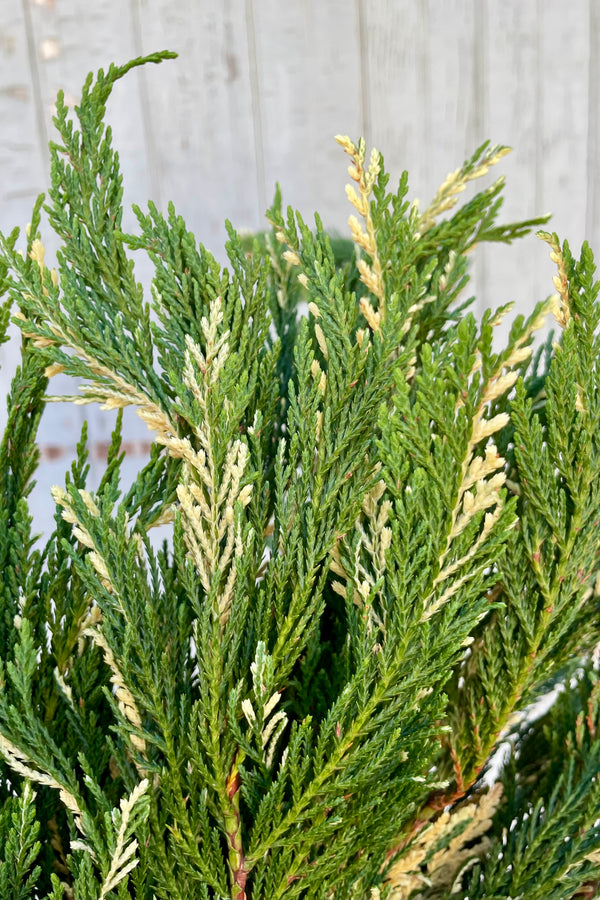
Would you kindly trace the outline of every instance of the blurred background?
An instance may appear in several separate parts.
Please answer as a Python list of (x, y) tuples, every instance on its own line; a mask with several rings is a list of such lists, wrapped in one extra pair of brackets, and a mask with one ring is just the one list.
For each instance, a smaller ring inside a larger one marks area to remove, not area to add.
[[(171, 199), (197, 238), (222, 259), (226, 217), (238, 228), (260, 229), (277, 180), (282, 184), (284, 202), (294, 205), (309, 222), (318, 208), (327, 227), (345, 233), (350, 208), (344, 193), (347, 159), (332, 137), (341, 131), (382, 151), (394, 183), (407, 168), (412, 196), (426, 204), (448, 172), (458, 167), (486, 137), (515, 148), (490, 177), (506, 175), (505, 221), (553, 212), (549, 227), (578, 251), (584, 236), (600, 252), (600, 182), (597, 163), (600, 146), (600, 2), (593, 0), (298, 0), (0, 0), (0, 229), (5, 232), (28, 223), (33, 200), (48, 185), (48, 142), (53, 136), (52, 114), (57, 91), (63, 88), (68, 105), (75, 105), (88, 71), (159, 49), (177, 50), (179, 59), (133, 71), (117, 87), (107, 109), (124, 174), (125, 206), (153, 199), (163, 211)], [(552, 291), (553, 268), (545, 245), (532, 235), (513, 247), (481, 247), (474, 253), (471, 291), (477, 296), (476, 311), (510, 301), (523, 313)], [(94, 408), (57, 404), (47, 410), (39, 433), (42, 462), (35, 495), (40, 529), (50, 525), (49, 485), (63, 482), (85, 416), (88, 420), (93, 484), (103, 467), (113, 416)], [(127, 417), (126, 438), (130, 472), (136, 471), (148, 451), (150, 433), (134, 415)], [(0, 346), (1, 386), (4, 395), (18, 357), (18, 342)], [(151, 274), (142, 264), (138, 275), (147, 285)], [(61, 392), (66, 387), (56, 378), (52, 390)]]

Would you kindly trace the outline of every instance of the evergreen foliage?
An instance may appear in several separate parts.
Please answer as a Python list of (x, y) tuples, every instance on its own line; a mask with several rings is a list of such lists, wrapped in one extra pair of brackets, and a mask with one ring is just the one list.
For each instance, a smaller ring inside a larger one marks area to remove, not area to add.
[[(503, 179), (458, 205), (459, 194), (500, 160), (508, 149), (485, 144), (446, 180), (425, 212), (407, 200), (407, 175), (392, 193), (381, 156), (344, 136), (336, 139), (350, 158), (351, 241), (329, 238), (318, 216), (310, 227), (277, 196), (267, 215), (271, 230), (247, 239), (228, 224), (227, 268), (198, 244), (175, 209), (136, 208), (136, 233), (123, 232), (120, 163), (103, 116), (112, 87), (132, 67), (175, 55), (161, 52), (88, 77), (73, 117), (58, 95), (48, 201), (38, 199), (24, 245), (17, 231), (0, 238), (0, 330), (4, 338), (12, 310), (22, 333), (22, 359), (8, 398), (8, 423), (0, 451), (1, 508), (0, 715), (0, 899), (51, 898), (384, 900), (595, 897), (600, 886), (600, 537), (600, 305), (591, 249), (585, 244), (578, 260), (557, 237), (540, 231), (557, 266), (556, 295), (514, 321), (502, 350), (492, 338), (510, 306), (476, 319), (467, 309), (468, 253), (481, 241), (512, 242), (546, 220), (499, 224)], [(27, 501), (38, 459), (35, 434), (46, 402), (59, 399), (119, 410), (104, 475), (97, 490), (89, 491), (85, 428), (65, 484), (54, 487), (55, 529), (45, 544), (37, 542)], [(121, 409), (132, 405), (155, 435), (150, 458), (129, 488), (121, 486)], [(60, 371), (76, 378), (81, 392), (70, 398), (47, 397), (48, 381)], [(57, 271), (45, 266), (41, 212), (60, 241)], [(144, 252), (155, 266), (151, 301), (135, 277), (135, 257)], [(552, 311), (559, 331), (536, 351), (534, 339)], [(169, 525), (171, 537), (158, 549), (150, 538), (157, 525)], [(547, 696), (545, 713), (532, 713), (532, 703)]]

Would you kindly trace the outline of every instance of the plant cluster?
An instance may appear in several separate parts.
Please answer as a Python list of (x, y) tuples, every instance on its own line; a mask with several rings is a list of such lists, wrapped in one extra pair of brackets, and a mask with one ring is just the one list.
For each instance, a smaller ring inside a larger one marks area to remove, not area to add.
[[(174, 209), (136, 208), (137, 230), (124, 233), (120, 163), (103, 116), (112, 87), (131, 67), (173, 56), (161, 52), (88, 77), (73, 117), (58, 95), (49, 197), (38, 200), (22, 247), (18, 230), (0, 239), (1, 332), (13, 315), (22, 332), (22, 359), (8, 398), (8, 422), (0, 451), (0, 752), (0, 898), (311, 900), (476, 900), (480, 898), (548, 900), (596, 896), (600, 882), (600, 694), (596, 650), (600, 641), (600, 307), (591, 249), (584, 244), (579, 260), (553, 235), (542, 232), (557, 266), (556, 294), (513, 322), (502, 350), (493, 335), (511, 307), (476, 318), (467, 308), (468, 254), (482, 241), (512, 242), (546, 220), (499, 224), (502, 178), (459, 205), (460, 193), (499, 161), (508, 149), (485, 144), (446, 180), (425, 212), (409, 200), (406, 172), (393, 192), (379, 152), (338, 136), (350, 162), (351, 241), (331, 240), (317, 215), (311, 228), (277, 196), (267, 215), (270, 231), (242, 238), (229, 223), (226, 268), (196, 241)], [(86, 429), (63, 485), (54, 488), (55, 529), (44, 544), (34, 534), (28, 499), (38, 459), (36, 432), (47, 401), (49, 380), (60, 371), (78, 380), (81, 392), (69, 400), (118, 411), (104, 475), (95, 491), (87, 486)], [(155, 435), (150, 457), (129, 487), (121, 483), (122, 408), (132, 406)], [(60, 242), (56, 271), (45, 266), (41, 212)], [(142, 252), (154, 265), (151, 300), (136, 279), (134, 261)], [(533, 341), (552, 312), (559, 331), (536, 349)], [(150, 538), (156, 525), (169, 525), (171, 535), (159, 548)], [(531, 715), (532, 703), (555, 692), (544, 713)]]

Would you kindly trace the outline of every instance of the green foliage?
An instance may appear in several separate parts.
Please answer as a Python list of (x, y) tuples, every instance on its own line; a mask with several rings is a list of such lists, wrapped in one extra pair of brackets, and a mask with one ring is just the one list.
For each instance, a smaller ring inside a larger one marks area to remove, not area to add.
[[(510, 307), (476, 318), (467, 312), (468, 254), (481, 241), (511, 242), (545, 220), (499, 225), (502, 178), (458, 207), (457, 196), (508, 152), (487, 143), (447, 179), (426, 211), (409, 202), (406, 172), (393, 194), (380, 154), (341, 136), (337, 140), (350, 158), (351, 240), (329, 236), (317, 214), (313, 227), (282, 203), (279, 188), (267, 216), (271, 230), (247, 238), (228, 224), (226, 268), (198, 243), (174, 208), (136, 207), (137, 229), (123, 232), (120, 164), (103, 116), (113, 84), (134, 66), (174, 55), (161, 53), (89, 76), (73, 118), (58, 95), (48, 203), (39, 198), (21, 254), (18, 231), (0, 238), (0, 340), (5, 339), (11, 308), (22, 333), (22, 361), (8, 396), (8, 423), (0, 451), (2, 564), (0, 626), (0, 900), (4, 898), (324, 898), (568, 898), (594, 895), (600, 883), (598, 646), (600, 641), (600, 307), (592, 253), (585, 244), (580, 259), (545, 232), (557, 270), (558, 296), (515, 319), (503, 347), (492, 336)], [(37, 463), (36, 435), (49, 379), (60, 371), (77, 379), (81, 390), (69, 400), (119, 410), (104, 474), (94, 493), (87, 488), (86, 428), (64, 485), (53, 488), (56, 527), (44, 545), (35, 542), (28, 500)], [(156, 436), (149, 459), (128, 490), (121, 486), (122, 408), (132, 405)], [(56, 271), (46, 268), (40, 234), (41, 211), (60, 241)], [(155, 267), (150, 299), (135, 278), (135, 257), (143, 252)], [(534, 338), (552, 309), (561, 332), (534, 354)], [(161, 548), (150, 536), (155, 525), (171, 527)], [(529, 704), (545, 695), (548, 711), (535, 717)]]
[(8, 798), (2, 807), (0, 814), (0, 838), (1, 842), (0, 855), (2, 862), (0, 869), (0, 892), (3, 897), (12, 897), (24, 900), (32, 896), (34, 887), (40, 875), (40, 866), (33, 866), (41, 848), (38, 838), (40, 825), (35, 816), (35, 793), (28, 782), (24, 782), (21, 796)]

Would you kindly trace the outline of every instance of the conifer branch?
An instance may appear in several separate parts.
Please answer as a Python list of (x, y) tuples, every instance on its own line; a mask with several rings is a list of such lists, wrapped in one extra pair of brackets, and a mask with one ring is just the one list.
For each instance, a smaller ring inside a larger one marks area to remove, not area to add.
[[(38, 200), (20, 252), (18, 233), (0, 239), (0, 342), (13, 304), (23, 337), (22, 361), (8, 400), (8, 427), (0, 448), (0, 479), (6, 499), (0, 515), (0, 751), (0, 895), (5, 896), (172, 898), (183, 890), (204, 900), (386, 897), (419, 900), (520, 896), (535, 900), (591, 894), (600, 882), (598, 627), (600, 608), (600, 307), (592, 253), (585, 244), (578, 261), (556, 236), (543, 233), (557, 267), (556, 296), (515, 321), (503, 349), (495, 350), (493, 333), (511, 307), (474, 319), (460, 298), (468, 278), (469, 253), (480, 240), (511, 242), (545, 219), (498, 225), (502, 178), (460, 206), (459, 195), (503, 156), (507, 148), (484, 145), (444, 182), (424, 214), (408, 198), (407, 174), (392, 192), (381, 154), (343, 136), (337, 139), (350, 158), (351, 241), (341, 241), (282, 205), (279, 189), (268, 215), (272, 233), (240, 237), (228, 222), (227, 269), (196, 241), (175, 209), (137, 208), (135, 233), (122, 232), (122, 177), (104, 112), (114, 83), (133, 66), (172, 55), (155, 54), (89, 77), (73, 115), (58, 97), (47, 220), (61, 242), (56, 272), (46, 266)], [(101, 484), (89, 489), (85, 427), (64, 485), (53, 488), (55, 531), (42, 549), (35, 548), (27, 500), (37, 460), (36, 431), (49, 379), (60, 372), (77, 378), (83, 389), (69, 401), (119, 410)], [(130, 488), (122, 490), (122, 410), (132, 405), (155, 434), (150, 457)], [(149, 303), (135, 277), (133, 253), (145, 253), (155, 268)], [(527, 704), (560, 684), (560, 697), (539, 722), (527, 720)], [(532, 342), (552, 308), (561, 331), (534, 354)], [(485, 790), (480, 776), (504, 740), (511, 753)], [(147, 530), (166, 524), (167, 543), (155, 550)]]
[(462, 167), (455, 170), (448, 175), (438, 190), (431, 204), (420, 217), (418, 221), (418, 231), (422, 235), (434, 225), (437, 218), (442, 214), (452, 209), (457, 203), (459, 194), (463, 192), (469, 182), (483, 176), (506, 155), (511, 152), (511, 148), (500, 145), (492, 146), (486, 141)]
[(355, 216), (350, 216), (349, 223), (352, 238), (359, 247), (366, 252), (371, 261), (370, 265), (363, 259), (359, 259), (357, 264), (361, 280), (378, 300), (378, 307), (375, 311), (366, 298), (362, 298), (360, 308), (370, 327), (375, 331), (380, 331), (381, 323), (385, 316), (385, 290), (382, 269), (377, 247), (376, 234), (369, 206), (370, 196), (381, 169), (381, 164), (379, 151), (372, 149), (368, 166), (365, 170), (366, 148), (364, 139), (360, 139), (358, 145), (354, 145), (348, 136), (338, 135), (335, 140), (351, 158), (352, 163), (347, 172), (358, 187), (359, 194), (349, 184), (346, 188), (346, 195), (366, 224), (364, 231)]

